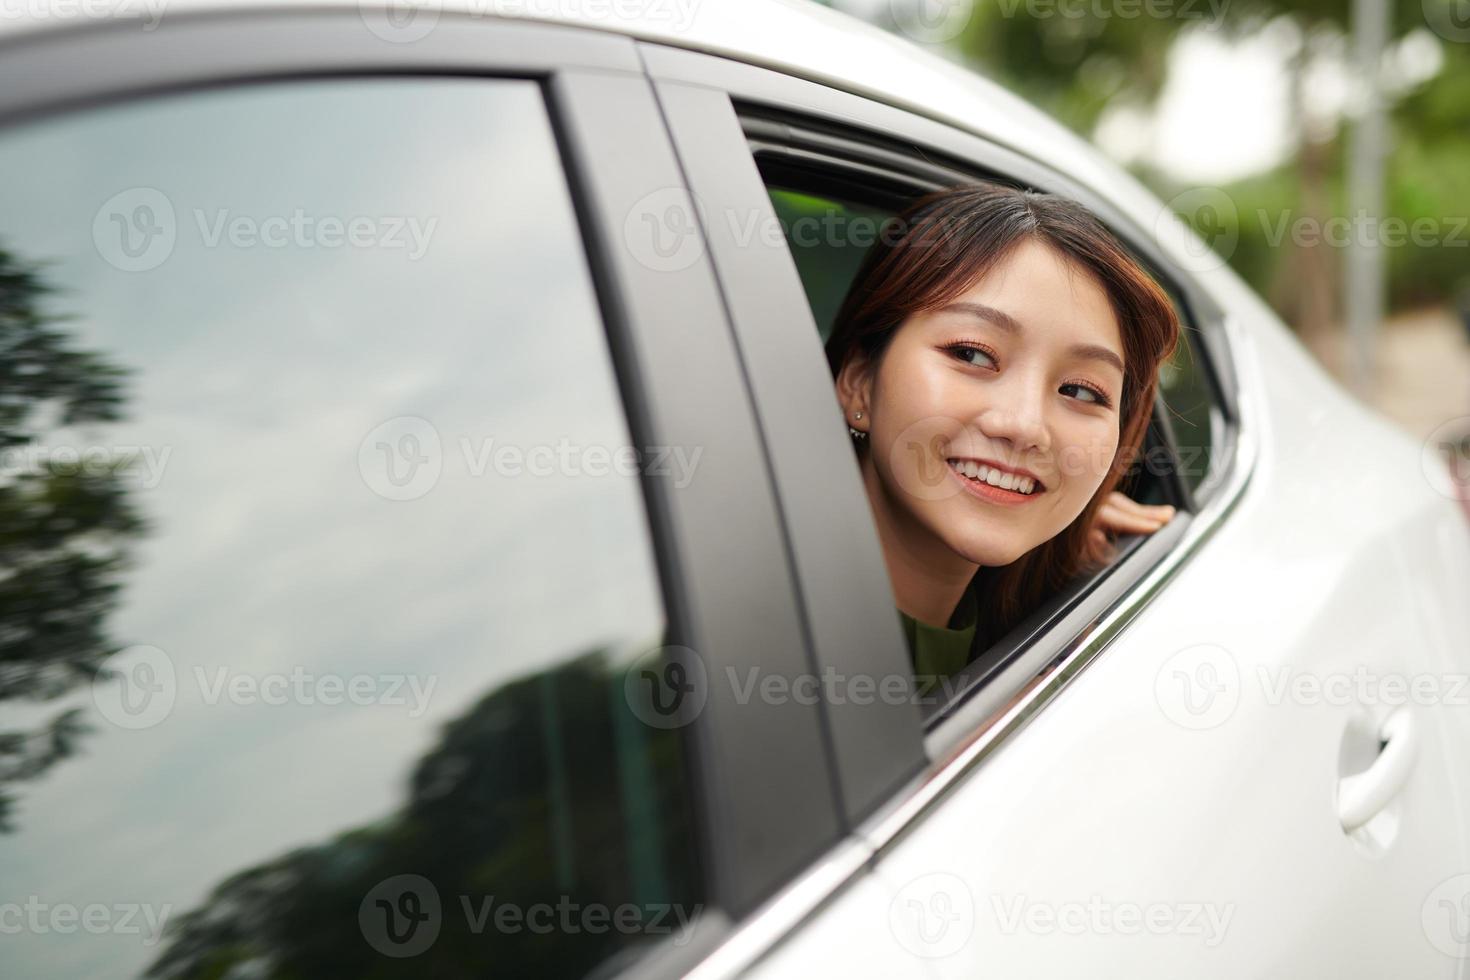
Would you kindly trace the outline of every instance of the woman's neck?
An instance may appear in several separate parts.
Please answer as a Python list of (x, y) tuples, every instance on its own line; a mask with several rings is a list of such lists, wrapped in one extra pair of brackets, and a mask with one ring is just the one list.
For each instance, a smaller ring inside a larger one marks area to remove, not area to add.
[(890, 505), (869, 459), (863, 459), (862, 468), (868, 495), (898, 609), (920, 622), (943, 628), (947, 627), (965, 591), (980, 566), (961, 557), (926, 529), (913, 523), (901, 510)]

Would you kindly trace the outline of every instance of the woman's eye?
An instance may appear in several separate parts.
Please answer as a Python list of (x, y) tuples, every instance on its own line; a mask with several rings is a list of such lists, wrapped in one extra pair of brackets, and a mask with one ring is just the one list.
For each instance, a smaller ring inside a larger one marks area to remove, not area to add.
[(1062, 386), (1062, 390), (1073, 389), (1086, 393), (1089, 397), (1082, 400), (1091, 400), (1094, 404), (1104, 405), (1108, 405), (1108, 400), (1097, 391), (1088, 386), (1077, 383), (1069, 383)]
[(967, 363), (978, 366), (981, 362), (974, 358), (979, 357), (994, 364), (994, 360), (984, 349), (963, 345), (950, 348), (951, 355)]

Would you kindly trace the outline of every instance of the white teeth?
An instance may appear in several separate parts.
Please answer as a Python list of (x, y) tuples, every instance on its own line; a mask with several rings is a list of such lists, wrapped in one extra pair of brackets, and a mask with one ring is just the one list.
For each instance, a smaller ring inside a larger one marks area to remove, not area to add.
[(971, 460), (953, 461), (948, 462), (956, 472), (970, 479), (978, 479), (1000, 488), (1029, 495), (1037, 488), (1036, 482), (1030, 478), (1002, 472), (979, 464)]

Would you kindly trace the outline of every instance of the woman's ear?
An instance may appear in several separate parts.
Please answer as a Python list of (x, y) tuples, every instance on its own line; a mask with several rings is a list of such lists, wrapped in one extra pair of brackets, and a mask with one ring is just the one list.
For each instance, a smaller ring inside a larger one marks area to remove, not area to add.
[(843, 409), (847, 425), (862, 432), (868, 432), (871, 420), (870, 403), (872, 381), (869, 362), (865, 355), (854, 352), (847, 357), (837, 375), (836, 388), (838, 399)]

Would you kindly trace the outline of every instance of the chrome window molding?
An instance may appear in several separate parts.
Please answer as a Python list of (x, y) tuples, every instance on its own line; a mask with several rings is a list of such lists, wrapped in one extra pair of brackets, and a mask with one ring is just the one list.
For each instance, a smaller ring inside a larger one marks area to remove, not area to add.
[(1234, 315), (1225, 314), (1220, 324), (1228, 339), (1227, 349), (1238, 384), (1238, 422), (1229, 463), (1218, 490), (1189, 521), (1174, 545), (1139, 582), (1090, 627), (1071, 639), (1059, 657), (1053, 658), (1022, 687), (1022, 696), (972, 729), (964, 739), (946, 748), (931, 735), (926, 741), (932, 757), (938, 747), (943, 753), (920, 776), (803, 874), (745, 920), (689, 975), (704, 980), (734, 976), (759, 962), (922, 823), (922, 819), (1040, 713), (1075, 678), (1095, 662), (1132, 619), (1156, 599), (1166, 584), (1210, 539), (1241, 500), (1254, 475), (1263, 447), (1263, 393), (1257, 388), (1254, 345)]

